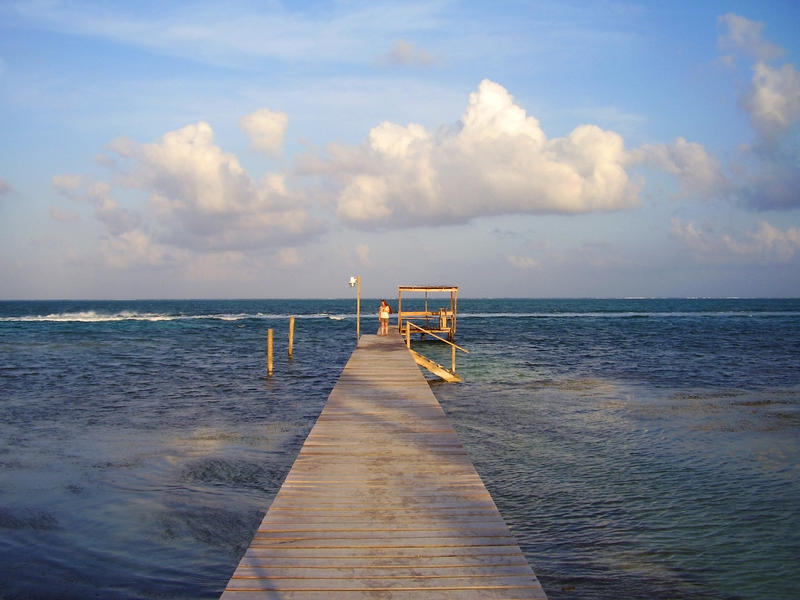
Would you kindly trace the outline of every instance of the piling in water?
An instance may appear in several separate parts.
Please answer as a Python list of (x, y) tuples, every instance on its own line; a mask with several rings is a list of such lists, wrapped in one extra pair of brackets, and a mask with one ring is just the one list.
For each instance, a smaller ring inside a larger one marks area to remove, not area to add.
[(295, 317), (291, 316), (289, 320), (288, 348), (288, 356), (291, 357), (293, 356), (294, 326), (295, 326)]
[(274, 367), (273, 362), (273, 329), (268, 329), (267, 352), (267, 368), (268, 376), (272, 376)]

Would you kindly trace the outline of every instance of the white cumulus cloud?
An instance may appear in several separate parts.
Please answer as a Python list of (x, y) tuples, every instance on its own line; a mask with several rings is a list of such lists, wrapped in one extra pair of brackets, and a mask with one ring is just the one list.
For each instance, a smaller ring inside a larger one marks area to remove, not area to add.
[(361, 227), (393, 227), (460, 222), (487, 215), (531, 213), (536, 214), (566, 214), (620, 210), (636, 204), (639, 193), (625, 171), (626, 154), (622, 136), (593, 125), (581, 125), (565, 137), (548, 139), (536, 118), (527, 114), (501, 85), (485, 79), (469, 98), (468, 105), (457, 127), (430, 132), (418, 124), (400, 125), (386, 122), (375, 127), (362, 147), (330, 146), (327, 168), (341, 180), (341, 190), (337, 199), (337, 212), (341, 219)]
[(258, 183), (245, 171), (235, 156), (224, 151), (214, 143), (212, 127), (204, 121), (165, 134), (156, 142), (141, 144), (127, 140), (118, 140), (112, 146), (113, 150), (128, 161), (130, 167), (124, 179), (126, 186), (148, 191), (152, 231), (159, 241), (181, 247), (210, 250), (236, 250), (257, 247), (277, 246), (312, 235), (320, 228), (300, 204), (299, 199), (288, 194), (283, 177), (271, 175)]
[[(113, 159), (102, 161), (110, 171), (109, 181), (99, 181), (89, 176), (76, 174), (55, 175), (51, 184), (61, 195), (75, 202), (91, 206), (95, 220), (104, 226), (101, 253), (106, 266), (116, 269), (147, 267), (178, 269), (197, 280), (207, 268), (219, 274), (227, 264), (249, 269), (256, 263), (251, 260), (263, 250), (278, 249), (279, 260), (284, 264), (297, 264), (302, 259), (294, 247), (322, 232), (322, 222), (310, 215), (304, 196), (292, 193), (284, 175), (271, 173), (256, 182), (235, 156), (216, 145), (212, 127), (203, 121), (167, 133), (148, 144), (126, 138), (116, 139), (107, 146), (106, 155)], [(60, 222), (72, 221), (75, 215), (55, 206), (50, 212), (53, 219)]]
[(285, 135), (288, 125), (288, 117), (285, 113), (271, 111), (267, 108), (263, 108), (243, 117), (239, 120), (239, 126), (248, 136), (254, 149), (272, 156), (279, 154), (282, 149)]

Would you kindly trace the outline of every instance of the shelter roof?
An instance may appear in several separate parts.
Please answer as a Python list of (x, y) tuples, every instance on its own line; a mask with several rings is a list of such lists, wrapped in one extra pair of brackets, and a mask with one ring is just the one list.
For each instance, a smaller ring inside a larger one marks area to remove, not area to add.
[(409, 291), (414, 292), (458, 292), (458, 286), (442, 286), (424, 285), (422, 286), (398, 286), (398, 291), (401, 292)]

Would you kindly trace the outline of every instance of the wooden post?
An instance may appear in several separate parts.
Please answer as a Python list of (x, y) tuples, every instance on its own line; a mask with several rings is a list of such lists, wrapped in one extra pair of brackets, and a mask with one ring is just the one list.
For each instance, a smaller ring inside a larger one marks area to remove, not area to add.
[(294, 326), (295, 326), (295, 317), (291, 315), (289, 322), (289, 331), (288, 352), (288, 356), (291, 357), (293, 356)]
[(406, 324), (405, 331), (405, 335), (407, 348), (411, 349), (410, 331), (410, 327), (407, 322)]
[(452, 371), (454, 374), (456, 371), (456, 347), (453, 345), (451, 345)]
[(268, 376), (272, 376), (273, 372), (273, 329), (268, 329), (267, 356), (267, 368)]
[(402, 316), (402, 292), (398, 286), (398, 332), (402, 334), (403, 333)]
[(361, 292), (361, 276), (351, 276), (348, 284), (352, 287), (357, 286), (357, 345), (360, 338), (360, 314)]
[(359, 275), (357, 278), (357, 341), (360, 340), (360, 325), (361, 291), (361, 279)]

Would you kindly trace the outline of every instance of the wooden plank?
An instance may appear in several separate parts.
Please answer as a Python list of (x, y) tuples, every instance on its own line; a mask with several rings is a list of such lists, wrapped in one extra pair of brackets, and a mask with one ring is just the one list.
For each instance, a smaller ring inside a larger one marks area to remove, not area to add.
[(422, 597), (426, 600), (520, 600), (525, 599), (540, 600), (546, 597), (530, 589), (479, 588), (471, 589), (460, 588), (442, 589), (409, 589), (385, 588), (379, 589), (345, 590), (318, 589), (294, 590), (275, 590), (271, 591), (258, 589), (251, 590), (241, 589), (235, 591), (231, 590), (229, 595), (239, 600), (401, 600), (418, 600)]
[(409, 350), (416, 364), (420, 365), (442, 379), (449, 382), (460, 382), (461, 380), (459, 376), (448, 370), (443, 366), (412, 350)]
[(399, 335), (383, 336), (362, 336), (289, 473), (222, 596), (223, 600), (288, 599), (398, 599), (547, 598), (421, 373)]
[(346, 567), (362, 569), (406, 569), (410, 567), (417, 569), (460, 569), (529, 566), (521, 554), (494, 554), (487, 560), (486, 555), (432, 556), (425, 557), (423, 562), (419, 556), (399, 556), (387, 557), (365, 556), (343, 557), (289, 557), (281, 555), (275, 556), (263, 553), (259, 554), (253, 553), (242, 559), (240, 567), (244, 569), (258, 567), (282, 567), (286, 569), (318, 568), (323, 569)]

